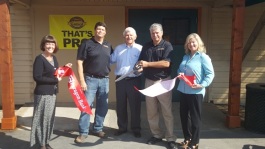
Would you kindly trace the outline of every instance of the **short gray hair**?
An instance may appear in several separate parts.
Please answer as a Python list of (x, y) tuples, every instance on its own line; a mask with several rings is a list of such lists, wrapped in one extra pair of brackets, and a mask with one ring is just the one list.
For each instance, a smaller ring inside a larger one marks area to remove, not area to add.
[(125, 34), (129, 32), (132, 33), (135, 37), (137, 35), (135, 29), (131, 27), (128, 27), (124, 30), (123, 35), (123, 36), (127, 35)]
[(153, 23), (150, 27), (149, 30), (151, 31), (155, 29), (158, 29), (163, 32), (163, 28), (161, 24), (157, 23)]

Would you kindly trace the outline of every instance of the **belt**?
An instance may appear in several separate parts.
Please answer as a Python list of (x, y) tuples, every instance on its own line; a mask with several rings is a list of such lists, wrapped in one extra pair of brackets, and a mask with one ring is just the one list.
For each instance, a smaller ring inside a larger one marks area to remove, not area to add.
[(108, 78), (110, 76), (104, 76), (94, 75), (86, 73), (85, 74), (85, 75), (93, 78), (100, 78), (100, 79), (104, 78)]
[[(125, 77), (124, 80), (129, 80), (138, 78), (140, 76), (135, 76), (137, 77)], [(122, 76), (118, 75), (117, 74), (116, 79)]]

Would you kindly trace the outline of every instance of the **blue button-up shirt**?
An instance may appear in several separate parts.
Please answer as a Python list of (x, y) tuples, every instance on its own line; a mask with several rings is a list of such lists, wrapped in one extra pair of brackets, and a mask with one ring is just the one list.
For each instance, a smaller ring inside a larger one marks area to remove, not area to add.
[[(135, 43), (131, 46), (128, 46), (124, 43), (117, 46), (111, 56), (111, 60), (110, 60), (112, 64), (116, 63), (116, 67), (115, 72), (114, 70), (115, 75), (123, 75), (133, 70), (134, 65), (135, 65), (138, 60), (142, 47), (142, 45)], [(127, 77), (136, 77), (136, 75), (134, 74), (132, 74)]]
[(214, 70), (210, 57), (204, 53), (197, 52), (192, 56), (194, 57), (190, 57), (190, 55), (184, 55), (183, 59), (179, 67), (178, 72), (179, 73), (184, 73), (184, 75), (191, 76), (195, 75), (196, 76), (196, 80), (195, 80), (197, 84), (200, 84), (204, 87), (199, 89), (194, 89), (187, 85), (181, 78), (177, 89), (178, 90), (183, 93), (190, 94), (202, 94), (204, 97), (205, 93), (205, 87), (208, 87), (211, 83), (213, 80), (215, 73), (214, 75)]

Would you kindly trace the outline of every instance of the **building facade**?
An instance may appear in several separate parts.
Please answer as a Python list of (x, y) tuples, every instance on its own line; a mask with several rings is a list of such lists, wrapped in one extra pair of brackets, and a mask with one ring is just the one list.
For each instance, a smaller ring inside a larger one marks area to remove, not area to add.
[[(51, 0), (44, 1), (40, 0), (28, 1), (30, 0), (18, 1), (11, 1), (10, 11), (11, 17), (12, 43), (14, 76), (14, 82), (15, 104), (23, 104), (27, 102), (33, 102), (34, 81), (32, 77), (32, 67), (35, 56), (41, 53), (39, 46), (41, 38), (45, 35), (50, 34), (49, 15), (100, 15), (104, 16), (104, 22), (108, 25), (106, 40), (112, 43), (113, 48), (119, 44), (124, 42), (122, 35), (123, 30), (128, 26), (132, 26), (136, 29), (138, 36), (137, 42), (142, 44), (146, 41), (150, 40), (148, 30), (150, 25), (155, 22), (163, 24), (164, 30), (165, 38), (170, 37), (170, 42), (172, 42), (176, 52), (174, 57), (173, 75), (176, 75), (176, 70), (181, 59), (184, 53), (183, 40), (187, 33), (191, 32), (195, 32), (199, 33), (204, 41), (207, 48), (207, 53), (211, 57), (215, 71), (216, 76), (211, 86), (207, 88), (207, 92), (206, 101), (211, 101), (215, 103), (226, 104), (228, 100), (230, 61), (232, 20), (232, 13), (233, 9), (231, 3), (227, 3), (216, 0), (118, 0)], [(245, 85), (249, 83), (256, 83), (265, 82), (265, 43), (265, 29), (263, 27), (242, 64), (241, 87), (241, 104), (245, 105)], [(245, 44), (254, 28), (264, 11), (265, 6), (265, 2), (245, 7), (244, 42)], [(60, 64), (63, 65), (68, 62), (73, 63), (73, 69), (76, 73), (76, 49), (61, 49), (56, 55)], [(71, 96), (68, 91), (67, 86), (67, 79), (65, 78), (59, 84), (60, 88), (57, 102), (72, 102)], [(110, 74), (110, 91), (109, 102), (115, 102), (115, 86), (114, 65)], [(177, 98), (177, 96), (172, 97)]]

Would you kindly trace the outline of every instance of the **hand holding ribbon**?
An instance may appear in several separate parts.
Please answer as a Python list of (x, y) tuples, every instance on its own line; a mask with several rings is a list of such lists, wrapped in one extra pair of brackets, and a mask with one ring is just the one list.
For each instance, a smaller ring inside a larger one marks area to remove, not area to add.
[(80, 111), (85, 112), (88, 114), (92, 115), (92, 111), (82, 90), (81, 89), (80, 85), (77, 79), (76, 78), (74, 73), (70, 67), (71, 67), (70, 63), (68, 63), (68, 64), (62, 67), (59, 67), (56, 71), (54, 75), (61, 78), (61, 77), (65, 77), (67, 76), (69, 77), (68, 84), (68, 88), (76, 105)]
[(187, 76), (183, 74), (181, 74), (176, 77), (182, 79), (185, 83), (191, 87), (195, 84), (194, 81), (196, 78), (196, 76), (195, 75), (191, 76)]

